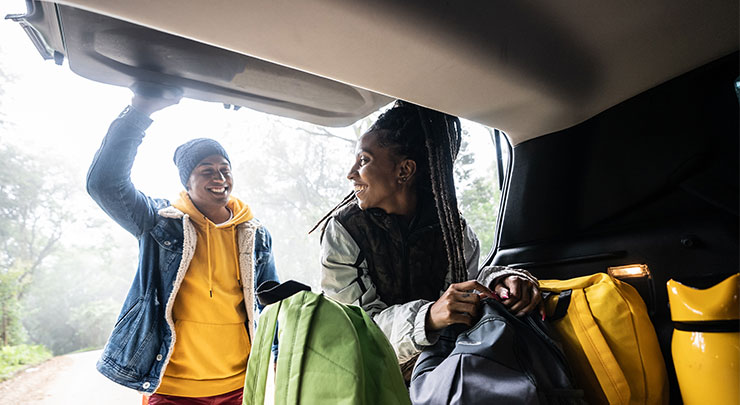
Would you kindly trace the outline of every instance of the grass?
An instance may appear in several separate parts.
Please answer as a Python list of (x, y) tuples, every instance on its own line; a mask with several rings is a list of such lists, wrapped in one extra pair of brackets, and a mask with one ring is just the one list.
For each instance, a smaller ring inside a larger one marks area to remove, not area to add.
[(0, 347), (0, 381), (3, 381), (13, 376), (18, 371), (24, 368), (41, 363), (46, 360), (52, 357), (52, 353), (46, 348), (40, 345), (27, 345), (6, 346)]

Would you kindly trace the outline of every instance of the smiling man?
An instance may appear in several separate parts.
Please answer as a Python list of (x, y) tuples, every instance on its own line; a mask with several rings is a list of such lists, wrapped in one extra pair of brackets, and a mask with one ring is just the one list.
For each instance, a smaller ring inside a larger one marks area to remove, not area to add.
[(231, 195), (233, 182), (230, 159), (221, 145), (213, 139), (194, 139), (178, 147), (173, 155), (184, 190), (176, 202), (151, 198), (136, 190), (130, 179), (130, 173), (137, 150), (151, 121), (150, 114), (179, 101), (179, 96), (167, 98), (145, 96), (137, 92), (131, 104), (112, 124), (89, 170), (87, 182), (88, 192), (107, 214), (138, 239), (140, 248), (138, 269), (120, 315), (97, 366), (98, 370), (113, 381), (149, 395), (148, 404), (241, 404), (247, 362), (254, 333), (255, 310), (254, 289), (263, 282), (277, 279), (269, 231), (254, 218), (249, 206)]

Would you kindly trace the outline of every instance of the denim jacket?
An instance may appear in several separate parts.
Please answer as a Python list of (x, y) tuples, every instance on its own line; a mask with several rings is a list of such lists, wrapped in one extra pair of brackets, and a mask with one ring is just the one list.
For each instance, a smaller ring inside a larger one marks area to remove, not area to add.
[[(90, 167), (87, 178), (87, 192), (109, 216), (139, 240), (139, 256), (138, 269), (117, 321), (97, 365), (98, 371), (115, 382), (147, 394), (155, 392), (159, 385), (173, 350), (176, 338), (172, 310), (178, 290), (187, 271), (195, 250), (196, 232), (189, 216), (171, 206), (167, 200), (151, 198), (136, 190), (129, 177), (136, 151), (152, 121), (145, 115), (128, 106), (111, 125)], [(255, 308), (262, 309), (254, 300), (254, 289), (267, 280), (278, 280), (271, 250), (271, 238), (269, 232), (255, 218), (237, 226), (239, 260), (247, 318), (246, 327), (250, 337), (254, 336), (255, 322)]]

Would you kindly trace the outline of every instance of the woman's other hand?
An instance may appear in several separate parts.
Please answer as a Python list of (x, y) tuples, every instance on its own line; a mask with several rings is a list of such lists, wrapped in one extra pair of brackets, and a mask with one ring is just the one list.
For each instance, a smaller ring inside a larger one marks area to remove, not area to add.
[(499, 280), (496, 284), (493, 289), (500, 300), (509, 310), (518, 316), (522, 316), (538, 308), (543, 321), (545, 316), (544, 307), (540, 290), (536, 285), (529, 280), (523, 278), (515, 275), (512, 275)]
[(452, 284), (430, 308), (427, 314), (426, 323), (426, 329), (429, 331), (436, 331), (452, 324), (461, 323), (470, 326), (477, 317), (480, 300), (487, 297), (495, 298), (493, 291), (474, 280)]

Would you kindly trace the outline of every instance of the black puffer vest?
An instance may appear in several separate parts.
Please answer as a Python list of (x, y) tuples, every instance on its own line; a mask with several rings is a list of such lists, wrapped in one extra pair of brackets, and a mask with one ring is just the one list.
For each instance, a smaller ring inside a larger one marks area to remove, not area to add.
[(361, 253), (355, 264), (358, 269), (363, 259), (367, 260), (370, 276), (382, 301), (388, 305), (400, 304), (419, 299), (434, 301), (438, 299), (443, 288), (448, 270), (448, 261), (443, 238), (436, 212), (432, 205), (420, 206), (419, 211), (408, 227), (404, 225), (399, 216), (386, 214), (382, 209), (372, 208), (364, 211), (359, 208), (355, 202), (334, 213), (334, 217), (348, 232), (360, 248)]

